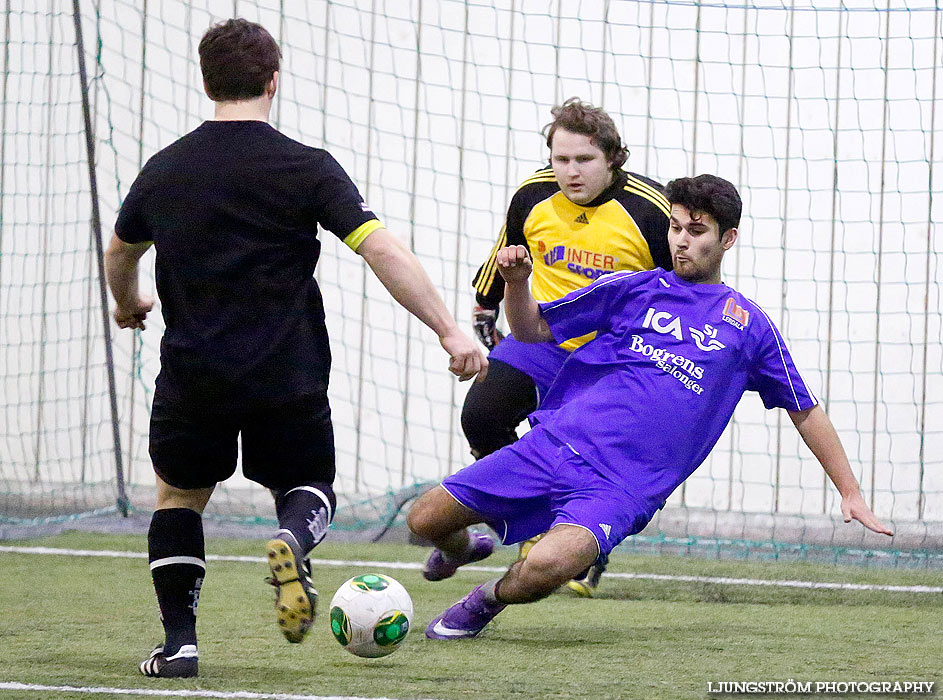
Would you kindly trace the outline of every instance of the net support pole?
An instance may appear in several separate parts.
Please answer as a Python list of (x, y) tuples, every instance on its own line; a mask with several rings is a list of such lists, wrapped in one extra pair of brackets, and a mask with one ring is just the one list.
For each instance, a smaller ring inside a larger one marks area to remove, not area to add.
[(91, 233), (97, 258), (104, 341), (112, 423), (117, 491), (117, 506), (122, 515), (128, 517), (128, 501), (125, 488), (119, 427), (117, 399), (108, 299), (104, 271), (104, 254), (98, 192), (87, 73), (85, 59), (80, 4), (79, 0), (73, 0), (73, 13), (85, 132), (91, 203)]
[(931, 259), (933, 255), (933, 245), (934, 223), (933, 218), (934, 196), (934, 165), (936, 157), (936, 121), (938, 53), (941, 10), (939, 0), (937, 2), (934, 18), (934, 26), (938, 30), (934, 38), (933, 58), (931, 110), (930, 115), (930, 138), (928, 172), (927, 248), (925, 269), (921, 378), (921, 399), (919, 423), (919, 452), (918, 519), (923, 521), (926, 502), (925, 480), (926, 470), (926, 426), (928, 394), (927, 389), (930, 311), (931, 267)]

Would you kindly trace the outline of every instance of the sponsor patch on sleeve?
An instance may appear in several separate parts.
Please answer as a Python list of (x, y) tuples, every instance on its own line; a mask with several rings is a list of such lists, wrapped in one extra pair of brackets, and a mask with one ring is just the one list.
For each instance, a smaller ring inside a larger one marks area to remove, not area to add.
[(723, 321), (741, 330), (745, 329), (749, 322), (749, 312), (737, 304), (735, 298), (731, 297), (726, 300), (723, 312)]

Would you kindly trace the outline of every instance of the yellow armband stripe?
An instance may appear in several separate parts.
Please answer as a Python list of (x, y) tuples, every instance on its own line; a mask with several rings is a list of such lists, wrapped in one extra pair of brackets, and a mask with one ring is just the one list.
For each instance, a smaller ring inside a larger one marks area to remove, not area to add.
[(383, 228), (383, 224), (377, 218), (366, 222), (347, 235), (342, 241), (353, 250), (356, 251), (360, 245), (370, 234), (378, 229)]

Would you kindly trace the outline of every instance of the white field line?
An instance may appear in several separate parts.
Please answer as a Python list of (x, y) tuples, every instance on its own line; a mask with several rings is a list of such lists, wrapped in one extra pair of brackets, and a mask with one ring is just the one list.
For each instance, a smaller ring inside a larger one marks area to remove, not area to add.
[[(606, 578), (735, 585), (777, 587), (826, 590), (880, 591), (907, 593), (943, 593), (943, 586), (908, 586), (791, 580), (775, 580), (721, 577), (671, 575), (643, 573), (606, 572)], [(90, 557), (101, 557), (147, 559), (147, 554), (142, 552), (103, 550), (78, 550), (55, 548), (6, 546), (0, 545), (0, 552), (27, 554)], [(357, 560), (319, 559), (311, 558), (312, 565), (363, 568), (417, 570), (422, 568), (422, 563)], [(266, 563), (263, 557), (216, 555), (206, 555), (207, 561)], [(488, 573), (503, 572), (506, 568), (485, 566), (467, 565), (459, 570)]]
[(259, 693), (244, 691), (229, 692), (206, 690), (177, 690), (134, 688), (86, 687), (44, 685), (13, 682), (0, 682), (0, 690), (13, 690), (37, 692), (73, 693), (164, 697), (168, 697), (261, 700), (392, 700), (388, 698), (365, 698), (353, 696), (329, 696), (276, 693)]

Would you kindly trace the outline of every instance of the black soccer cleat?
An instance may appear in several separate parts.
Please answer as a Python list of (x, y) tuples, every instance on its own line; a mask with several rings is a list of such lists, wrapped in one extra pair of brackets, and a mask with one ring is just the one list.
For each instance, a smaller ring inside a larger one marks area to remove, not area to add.
[(275, 607), (279, 626), (287, 640), (292, 643), (301, 643), (313, 624), (317, 609), (318, 594), (313, 586), (310, 576), (310, 562), (302, 557), (285, 539), (275, 538), (266, 544), (268, 561), (272, 576), (265, 580), (276, 588)]
[(181, 645), (177, 653), (169, 657), (164, 654), (164, 648), (161, 644), (153, 650), (148, 658), (139, 665), (139, 669), (142, 674), (149, 677), (174, 678), (183, 678), (196, 677), (198, 673), (198, 655), (196, 645)]

